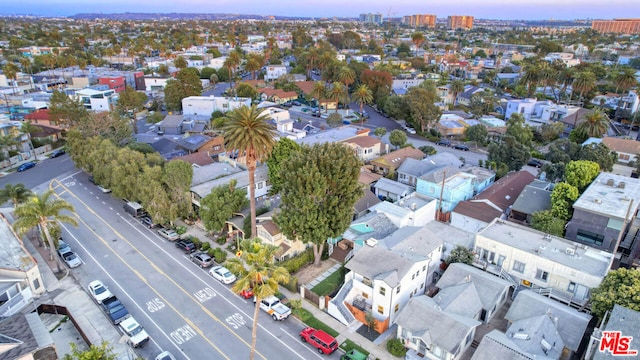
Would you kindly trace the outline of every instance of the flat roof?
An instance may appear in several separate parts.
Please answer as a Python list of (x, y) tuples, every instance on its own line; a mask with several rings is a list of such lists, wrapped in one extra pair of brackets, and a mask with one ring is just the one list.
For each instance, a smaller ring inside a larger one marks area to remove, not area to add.
[[(532, 254), (539, 257), (544, 258), (594, 276), (604, 277), (608, 271), (613, 254), (599, 250), (561, 238), (551, 235), (523, 226), (514, 223), (496, 219), (477, 234), (484, 237)], [(569, 247), (576, 255), (566, 254)]]
[(637, 208), (640, 201), (640, 180), (620, 175), (609, 173), (600, 173), (592, 183), (587, 188), (574, 204), (574, 208), (597, 214), (603, 214), (609, 218), (614, 217), (619, 219), (632, 218)]

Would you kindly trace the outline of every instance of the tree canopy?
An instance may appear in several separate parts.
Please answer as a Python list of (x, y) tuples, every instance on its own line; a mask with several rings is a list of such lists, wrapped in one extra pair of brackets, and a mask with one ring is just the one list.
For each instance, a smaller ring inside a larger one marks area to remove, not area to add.
[(233, 180), (227, 185), (220, 186), (211, 190), (211, 192), (201, 200), (200, 212), (199, 213), (206, 230), (211, 233), (223, 230), (225, 222), (242, 209), (248, 205), (247, 194), (245, 190), (236, 188), (237, 181)]
[(268, 175), (271, 186), (270, 193), (275, 194), (279, 193), (285, 180), (280, 175), (282, 164), (287, 162), (293, 154), (301, 149), (301, 145), (286, 137), (279, 140), (275, 145), (266, 161), (268, 168)]
[(355, 156), (352, 150), (344, 144), (334, 143), (325, 143), (312, 146), (303, 146), (301, 150), (292, 155), (289, 161), (281, 164), (281, 177), (284, 181), (281, 191), (281, 212), (273, 219), (287, 237), (291, 239), (298, 239), (306, 243), (312, 243), (316, 265), (320, 265), (320, 259), (325, 242), (330, 238), (338, 237), (346, 230), (350, 223), (353, 215), (353, 205), (362, 195), (362, 189), (358, 181), (361, 163)]
[(168, 81), (164, 90), (165, 96), (165, 102), (167, 110), (172, 111), (182, 110), (182, 99), (191, 96), (200, 96), (202, 92), (202, 85), (198, 71), (194, 68), (186, 68), (179, 71), (176, 76), (176, 79), (172, 79)]
[(640, 311), (640, 271), (633, 269), (621, 268), (611, 271), (607, 274), (600, 285), (591, 291), (591, 312), (601, 320), (605, 313), (613, 309), (614, 303), (636, 311)]
[(576, 161), (572, 161), (567, 164), (565, 171), (565, 179), (567, 183), (572, 185), (578, 189), (581, 192), (590, 184), (600, 172), (600, 168), (598, 164), (594, 162), (586, 160), (578, 160)]

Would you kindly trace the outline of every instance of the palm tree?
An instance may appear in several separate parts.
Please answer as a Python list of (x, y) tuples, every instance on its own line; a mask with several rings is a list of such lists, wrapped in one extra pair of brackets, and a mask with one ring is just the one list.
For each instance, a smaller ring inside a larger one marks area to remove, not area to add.
[(520, 81), (521, 81), (526, 85), (527, 89), (527, 95), (530, 96), (532, 95), (537, 85), (540, 80), (540, 68), (533, 64), (527, 64), (523, 69), (525, 73), (522, 77)]
[(252, 75), (252, 80), (256, 80), (256, 72), (261, 69), (262, 65), (264, 61), (262, 57), (256, 54), (250, 54), (247, 61), (245, 65), (245, 70), (250, 72)]
[(228, 56), (224, 62), (223, 66), (227, 68), (229, 75), (229, 82), (230, 80), (232, 87), (232, 91), (234, 88), (234, 80), (235, 72), (237, 68), (240, 64), (241, 62), (241, 58), (240, 54), (236, 51), (232, 51)]
[(460, 80), (455, 80), (451, 82), (450, 89), (449, 89), (453, 94), (453, 106), (455, 106), (458, 94), (462, 93), (464, 90), (464, 82)]
[(15, 185), (9, 184), (5, 185), (5, 189), (0, 189), (0, 205), (10, 200), (15, 208), (20, 204), (23, 203), (32, 196), (32, 192), (24, 186), (24, 185), (20, 183)]
[(222, 128), (226, 143), (225, 147), (229, 150), (237, 150), (240, 155), (244, 154), (249, 177), (249, 191), (251, 218), (251, 234), (252, 238), (256, 237), (256, 212), (255, 189), (255, 172), (258, 161), (262, 161), (268, 157), (275, 142), (276, 130), (268, 121), (270, 119), (269, 115), (265, 115), (261, 109), (257, 109), (255, 105), (250, 106), (252, 107), (243, 106), (227, 113), (227, 120)]
[(582, 101), (583, 94), (588, 92), (593, 89), (596, 85), (596, 77), (592, 72), (588, 71), (582, 71), (577, 74), (573, 82), (573, 90), (579, 90), (579, 101)]
[(179, 69), (183, 69), (187, 68), (188, 64), (186, 60), (181, 56), (178, 56), (174, 61), (174, 66)]
[(226, 265), (230, 271), (238, 275), (238, 281), (233, 285), (232, 290), (237, 293), (251, 289), (255, 297), (255, 301), (252, 332), (252, 338), (250, 356), (250, 360), (254, 360), (257, 335), (257, 329), (260, 304), (261, 300), (276, 294), (280, 284), (287, 283), (290, 276), (288, 272), (284, 267), (275, 265), (275, 256), (278, 251), (277, 247), (261, 243), (257, 238), (253, 240), (245, 240), (241, 243), (240, 248), (242, 259), (238, 258), (228, 259)]
[(411, 40), (414, 44), (416, 47), (416, 53), (417, 55), (417, 50), (424, 41), (425, 39), (424, 34), (421, 32), (416, 32), (411, 35)]
[(345, 93), (345, 105), (348, 110), (349, 98), (349, 85), (353, 83), (355, 80), (356, 75), (354, 70), (347, 66), (343, 66), (340, 70), (337, 75), (339, 81), (342, 81), (345, 85), (346, 90)]
[[(614, 82), (616, 86), (616, 94), (620, 89), (623, 94), (637, 84), (637, 82), (634, 71), (632, 69), (624, 68), (621, 72), (617, 73), (614, 78)], [(618, 109), (621, 105), (622, 101), (622, 94), (620, 96), (618, 104)]]
[(17, 75), (20, 70), (20, 68), (15, 64), (11, 62), (9, 62), (3, 67), (3, 71), (4, 73), (8, 79), (13, 80), (11, 83), (14, 96), (17, 92), (17, 88), (16, 86), (17, 80)]
[[(58, 225), (60, 221), (77, 227), (78, 221), (70, 215), (62, 214), (61, 211), (67, 211), (75, 215), (73, 206), (64, 200), (53, 198), (54, 192), (50, 190), (42, 194), (38, 194), (32, 197), (22, 204), (15, 208), (15, 214), (17, 218), (13, 225), (18, 234), (23, 235), (31, 229), (37, 226), (43, 231), (49, 247), (49, 253), (51, 262), (55, 259), (55, 246), (50, 232), (50, 228)], [(62, 270), (58, 261), (58, 271)]]
[[(538, 68), (539, 78), (542, 83), (544, 87), (543, 90), (543, 94), (546, 95), (546, 91), (548, 87), (554, 87), (557, 81), (558, 74), (556, 70), (548, 63), (545, 62), (540, 64)], [(555, 94), (555, 89), (554, 92)]]
[(361, 119), (362, 123), (364, 122), (363, 109), (364, 104), (370, 104), (373, 100), (373, 95), (369, 87), (365, 84), (361, 84), (353, 93), (353, 98), (355, 102), (359, 104), (360, 113), (361, 115)]
[(338, 109), (338, 105), (341, 98), (344, 96), (345, 92), (343, 85), (340, 83), (332, 83), (332, 87), (328, 96), (332, 99), (336, 101), (336, 105), (335, 112), (337, 113)]
[(317, 100), (321, 108), (323, 98), (324, 99), (326, 99), (326, 90), (325, 83), (321, 82), (322, 81), (318, 81), (316, 82), (315, 82), (311, 91), (311, 95)]
[(609, 119), (607, 115), (602, 110), (598, 108), (594, 108), (591, 113), (585, 116), (585, 121), (578, 126), (578, 130), (583, 132), (586, 136), (600, 138), (606, 132), (609, 127)]

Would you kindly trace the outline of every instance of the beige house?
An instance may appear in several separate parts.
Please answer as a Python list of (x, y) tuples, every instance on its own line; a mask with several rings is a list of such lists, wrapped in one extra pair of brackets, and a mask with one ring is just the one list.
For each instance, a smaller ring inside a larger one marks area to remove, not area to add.
[(635, 140), (628, 139), (624, 139), (612, 137), (604, 137), (601, 142), (606, 145), (611, 151), (615, 151), (617, 154), (617, 161), (624, 163), (628, 163), (636, 158), (640, 153), (640, 142)]
[(361, 160), (367, 162), (372, 160), (387, 152), (389, 145), (384, 143), (380, 140), (376, 138), (369, 136), (361, 136), (346, 140), (343, 142), (353, 148), (356, 156)]
[(280, 248), (276, 256), (280, 262), (294, 256), (305, 250), (308, 246), (299, 240), (291, 240), (286, 237), (272, 219), (273, 212), (269, 212), (257, 217), (258, 222), (256, 225), (257, 235), (262, 241), (264, 243), (275, 246)]

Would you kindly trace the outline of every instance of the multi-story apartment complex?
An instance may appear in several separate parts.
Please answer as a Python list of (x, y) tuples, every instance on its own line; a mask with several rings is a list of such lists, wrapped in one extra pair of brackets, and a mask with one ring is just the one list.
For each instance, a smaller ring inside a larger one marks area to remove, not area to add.
[(470, 30), (473, 26), (474, 16), (464, 16), (454, 15), (452, 16), (448, 16), (447, 21), (447, 29), (454, 30), (460, 28)]
[(365, 14), (360, 14), (359, 16), (359, 20), (360, 22), (381, 24), (383, 21), (383, 15), (380, 13), (367, 13)]
[(596, 20), (592, 21), (592, 29), (602, 33), (609, 33), (632, 34), (640, 34), (640, 18), (628, 18), (624, 19), (602, 20)]
[(403, 23), (410, 26), (415, 27), (422, 27), (435, 28), (436, 24), (436, 15), (424, 14), (417, 14), (413, 15), (403, 16)]

